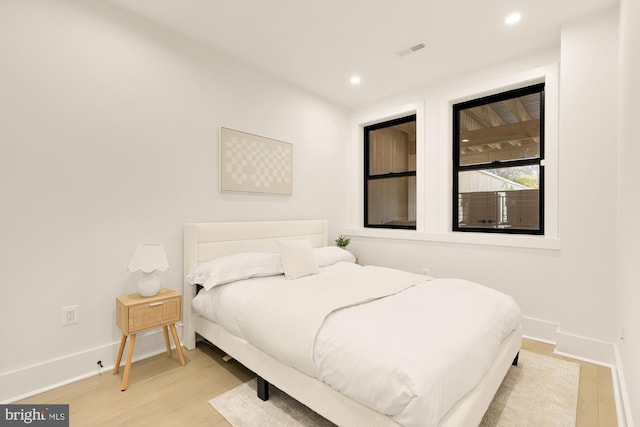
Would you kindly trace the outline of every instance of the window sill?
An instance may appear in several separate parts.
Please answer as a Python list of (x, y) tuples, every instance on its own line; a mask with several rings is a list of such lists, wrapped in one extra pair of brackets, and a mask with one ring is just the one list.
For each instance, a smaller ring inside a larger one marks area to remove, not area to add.
[(436, 242), (454, 244), (508, 247), (521, 248), (538, 249), (556, 251), (560, 251), (560, 240), (557, 238), (551, 238), (542, 236), (494, 234), (465, 232), (431, 233), (418, 232), (413, 230), (385, 229), (363, 228), (344, 229), (344, 234), (355, 237), (377, 238), (418, 241)]

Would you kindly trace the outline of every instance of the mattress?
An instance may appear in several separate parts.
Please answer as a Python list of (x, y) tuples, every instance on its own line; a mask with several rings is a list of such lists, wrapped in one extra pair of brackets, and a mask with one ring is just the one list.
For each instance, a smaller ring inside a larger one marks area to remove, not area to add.
[[(396, 292), (330, 312), (313, 338), (313, 376), (355, 400), (407, 426), (435, 426), (452, 405), (477, 385), (493, 360), (499, 344), (520, 322), (520, 310), (511, 297), (481, 285), (458, 279), (443, 279), (427, 280), (421, 276), (419, 280)], [(364, 267), (354, 264), (341, 262), (321, 269), (318, 275), (291, 281), (279, 276), (242, 280), (201, 292), (192, 302), (194, 311), (239, 337), (245, 338), (255, 332), (246, 330), (251, 317), (243, 310), (258, 301), (269, 301), (277, 288), (294, 283), (319, 282), (356, 274)], [(290, 338), (285, 325), (297, 322), (286, 317), (290, 311), (278, 306), (278, 301), (271, 301), (281, 326), (261, 331), (267, 342)], [(263, 350), (290, 365), (295, 365), (296, 361), (287, 359), (285, 344)]]

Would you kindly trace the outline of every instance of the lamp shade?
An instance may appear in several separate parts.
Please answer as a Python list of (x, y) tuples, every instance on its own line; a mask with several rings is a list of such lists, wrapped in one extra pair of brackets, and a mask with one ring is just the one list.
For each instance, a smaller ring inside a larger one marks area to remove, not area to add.
[(168, 261), (163, 246), (159, 244), (142, 244), (138, 246), (128, 267), (129, 271), (134, 272), (139, 270), (145, 273), (150, 273), (154, 271), (164, 271), (168, 269)]
[(158, 271), (164, 271), (168, 269), (168, 263), (165, 252), (162, 245), (156, 244), (140, 244), (137, 248), (127, 269), (132, 272), (138, 271), (142, 271), (142, 275), (139, 279), (138, 284), (138, 292), (144, 297), (148, 297), (156, 295), (160, 289), (160, 280)]

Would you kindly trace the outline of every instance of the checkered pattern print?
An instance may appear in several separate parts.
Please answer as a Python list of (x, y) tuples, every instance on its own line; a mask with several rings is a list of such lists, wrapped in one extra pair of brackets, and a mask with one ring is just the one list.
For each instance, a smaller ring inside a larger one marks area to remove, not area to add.
[(223, 169), (223, 181), (231, 190), (282, 193), (291, 193), (292, 177), (292, 172), (291, 168), (293, 151), (292, 145), (259, 137), (254, 137), (241, 135), (232, 135), (221, 141), (223, 145), (221, 150)]

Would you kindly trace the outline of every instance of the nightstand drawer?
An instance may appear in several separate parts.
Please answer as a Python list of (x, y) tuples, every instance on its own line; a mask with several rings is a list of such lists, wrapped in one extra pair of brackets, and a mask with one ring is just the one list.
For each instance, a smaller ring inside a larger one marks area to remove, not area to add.
[(180, 297), (177, 297), (155, 302), (139, 305), (129, 307), (129, 321), (128, 330), (130, 334), (144, 329), (155, 327), (166, 324), (180, 321)]
[(182, 315), (182, 297), (180, 293), (169, 289), (162, 289), (158, 294), (152, 297), (143, 297), (138, 294), (134, 294), (116, 297), (116, 324), (125, 335), (133, 334), (146, 329), (163, 326), (181, 321)]

